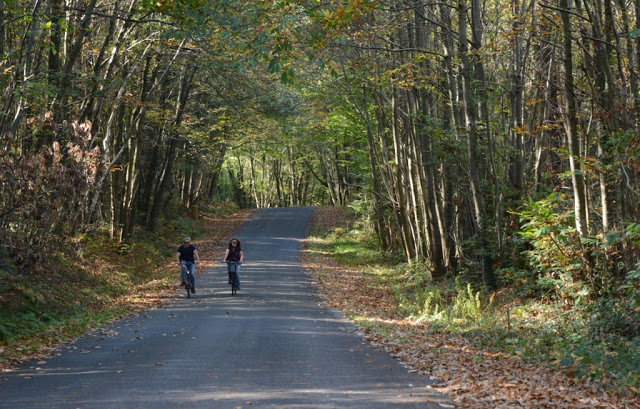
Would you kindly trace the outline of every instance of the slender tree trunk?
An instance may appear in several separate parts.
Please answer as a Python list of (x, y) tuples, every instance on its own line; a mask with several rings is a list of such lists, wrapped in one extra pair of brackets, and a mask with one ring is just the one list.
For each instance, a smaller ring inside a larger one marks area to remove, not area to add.
[(210, 169), (210, 181), (209, 185), (208, 198), (211, 200), (215, 195), (215, 190), (217, 186), (225, 155), (227, 146), (225, 142), (220, 142), (217, 146), (217, 153), (215, 157), (214, 163), (211, 164)]
[(296, 193), (298, 188), (297, 183), (296, 170), (295, 170), (293, 154), (291, 146), (287, 146), (288, 167), (289, 173), (289, 188), (290, 192), (289, 197), (289, 201), (291, 206), (297, 206), (298, 202)]
[(565, 127), (567, 138), (567, 143), (574, 196), (575, 225), (577, 230), (581, 237), (585, 237), (588, 235), (587, 226), (586, 202), (584, 178), (581, 165), (580, 147), (577, 128), (577, 111), (575, 99), (575, 94), (573, 82), (573, 61), (571, 21), (570, 21), (568, 0), (559, 0), (561, 18), (563, 31), (563, 51), (565, 112)]
[[(453, 66), (453, 58), (455, 51), (452, 31), (451, 12), (447, 4), (441, 3), (439, 7), (440, 15), (443, 25), (441, 39), (443, 57), (442, 66), (446, 75), (442, 77), (443, 87), (448, 93), (450, 104), (444, 104), (443, 111), (443, 127), (445, 132), (449, 131), (453, 134), (454, 129), (466, 128), (458, 88), (458, 83)], [(454, 271), (457, 271), (457, 254), (455, 237), (456, 215), (460, 213), (456, 211), (457, 203), (454, 197), (454, 167), (446, 160), (442, 167), (442, 174), (440, 186), (443, 214), (439, 227), (444, 241), (443, 245), (446, 249), (446, 258), (448, 267)]]
[(604, 231), (609, 230), (609, 197), (606, 174), (610, 162), (605, 148), (608, 144), (609, 134), (621, 130), (620, 112), (616, 88), (617, 86), (610, 64), (612, 60), (614, 35), (612, 4), (610, 0), (604, 0), (605, 25), (602, 24), (600, 15), (603, 7), (602, 3), (598, 0), (593, 4), (588, 0), (583, 3), (591, 21), (593, 41), (593, 53), (592, 57), (595, 92), (594, 98), (598, 103), (599, 108), (598, 121), (603, 123), (605, 129), (599, 129), (597, 133), (597, 146), (596, 155), (600, 164), (598, 175), (600, 187), (600, 194), (602, 221)]
[(64, 110), (72, 83), (72, 72), (76, 63), (81, 57), (81, 53), (85, 38), (87, 34), (97, 0), (89, 0), (86, 6), (84, 14), (74, 28), (74, 38), (71, 46), (65, 58), (65, 64), (61, 72), (60, 85), (56, 99), (58, 108), (54, 110), (57, 121), (61, 121), (61, 119), (65, 117)]
[[(465, 107), (470, 183), (476, 223), (476, 237), (482, 262), (482, 273), (484, 284), (489, 288), (496, 288), (497, 284), (493, 269), (493, 256), (487, 238), (487, 219), (484, 202), (482, 185), (479, 173), (482, 167), (480, 157), (478, 142), (477, 117), (476, 104), (472, 91), (471, 78), (472, 80), (471, 66), (468, 55), (467, 29), (466, 20), (467, 10), (465, 1), (459, 3), (459, 32), (460, 54), (462, 63), (461, 74), (463, 85), (463, 96)], [(472, 0), (472, 30), (480, 30), (475, 26), (479, 23), (479, 0)]]
[[(5, 55), (5, 41), (6, 33), (5, 24), (0, 24), (0, 55)], [(7, 21), (5, 10), (5, 5), (4, 1), (0, 1), (0, 21), (3, 21), (1, 22)]]
[(356, 111), (363, 120), (366, 126), (367, 144), (369, 154), (368, 156), (373, 188), (373, 196), (374, 224), (376, 233), (380, 242), (381, 248), (385, 251), (390, 250), (391, 245), (385, 225), (383, 206), (383, 194), (380, 181), (378, 155), (376, 148), (375, 136), (372, 124), (372, 119), (370, 118), (368, 101), (369, 95), (368, 86), (362, 85), (362, 103), (359, 103), (357, 97), (347, 82), (345, 89), (349, 96)]
[(521, 29), (521, 21), (523, 17), (523, 4), (518, 0), (512, 0), (513, 16), (513, 53), (511, 73), (510, 110), (510, 129), (511, 143), (514, 153), (511, 160), (510, 179), (513, 200), (517, 201), (521, 196), (524, 183), (524, 163), (523, 159), (525, 154), (523, 141), (524, 133), (524, 113), (523, 108), (524, 86), (524, 48), (522, 35), (525, 31)]
[(394, 160), (394, 187), (396, 194), (396, 200), (397, 204), (395, 210), (400, 228), (404, 251), (407, 262), (410, 262), (415, 259), (416, 255), (411, 225), (408, 212), (409, 207), (407, 201), (406, 188), (407, 182), (403, 174), (405, 161), (403, 155), (403, 151), (404, 147), (400, 139), (399, 130), (399, 109), (397, 106), (397, 96), (398, 90), (394, 87), (392, 102), (392, 112), (393, 118), (391, 131), (392, 133), (395, 155)]
[(186, 63), (183, 69), (179, 92), (176, 101), (173, 121), (169, 125), (169, 131), (171, 135), (165, 163), (160, 179), (153, 196), (153, 201), (147, 224), (147, 229), (152, 232), (155, 231), (163, 200), (164, 195), (168, 188), (172, 175), (173, 168), (177, 153), (179, 138), (175, 135), (173, 130), (182, 122), (182, 118), (187, 100), (188, 100), (193, 72)]
[[(21, 42), (21, 48), (23, 52), (20, 55), (20, 59), (19, 63), (14, 70), (13, 80), (11, 86), (11, 96), (20, 83), (22, 88), (26, 88), (30, 81), (33, 57), (33, 48), (40, 19), (39, 17), (41, 5), (41, 0), (35, 0), (31, 15), (31, 20)], [(22, 95), (18, 98), (18, 102), (8, 135), (10, 142), (16, 138), (18, 128), (25, 110), (25, 99)], [(4, 131), (4, 120), (9, 117), (10, 109), (6, 109), (6, 115), (2, 115), (3, 119), (3, 125), (0, 129), (0, 131)], [(48, 144), (53, 141), (42, 141), (41, 144)], [(17, 79), (21, 76), (20, 82)], [(10, 108), (8, 103), (7, 108)]]
[(64, 0), (50, 0), (50, 10), (51, 32), (50, 38), (51, 40), (51, 46), (49, 50), (49, 55), (48, 80), (50, 85), (57, 88), (58, 84), (58, 75), (60, 68), (60, 57), (62, 41), (62, 37), (60, 21), (64, 18), (63, 10)]
[(125, 174), (125, 190), (121, 205), (121, 222), (122, 228), (121, 241), (130, 242), (132, 238), (133, 226), (133, 221), (132, 214), (137, 188), (138, 170), (137, 166), (139, 150), (139, 136), (134, 139), (128, 137), (127, 144), (128, 157)]

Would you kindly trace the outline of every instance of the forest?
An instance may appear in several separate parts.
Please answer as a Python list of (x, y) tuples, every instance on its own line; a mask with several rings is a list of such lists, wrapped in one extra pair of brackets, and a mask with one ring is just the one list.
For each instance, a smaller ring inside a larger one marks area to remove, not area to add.
[[(508, 289), (520, 298), (556, 302), (569, 312), (584, 315), (589, 342), (636, 350), (640, 345), (640, 0), (462, 0), (458, 1), (216, 0), (1, 0), (0, 5), (0, 225), (0, 307), (17, 307), (12, 298), (31, 298), (30, 281), (75, 259), (97, 235), (122, 249), (133, 244), (138, 233), (153, 234), (176, 215), (216, 208), (217, 203), (233, 203), (239, 208), (327, 205), (351, 208), (364, 227), (372, 231), (379, 251), (429, 275), (433, 282), (455, 280), (490, 295)], [(637, 393), (640, 377), (636, 372), (624, 381)]]

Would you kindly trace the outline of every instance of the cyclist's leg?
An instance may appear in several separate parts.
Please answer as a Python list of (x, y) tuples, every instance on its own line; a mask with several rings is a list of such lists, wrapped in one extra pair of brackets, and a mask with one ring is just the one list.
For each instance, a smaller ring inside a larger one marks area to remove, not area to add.
[(239, 275), (241, 264), (239, 263), (236, 264), (236, 268), (235, 283), (236, 287), (240, 287), (240, 277)]
[(195, 263), (191, 262), (190, 262), (188, 266), (190, 274), (191, 274), (192, 278), (192, 288), (195, 288), (196, 286), (195, 266)]
[(185, 261), (181, 261), (181, 279), (183, 283), (186, 282), (186, 276), (187, 262)]

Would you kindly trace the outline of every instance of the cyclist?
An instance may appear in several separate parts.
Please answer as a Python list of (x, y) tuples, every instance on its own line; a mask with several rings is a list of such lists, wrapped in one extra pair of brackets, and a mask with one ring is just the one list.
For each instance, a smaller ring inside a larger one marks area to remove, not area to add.
[(182, 245), (178, 247), (176, 255), (177, 262), (181, 267), (181, 286), (186, 285), (186, 271), (188, 269), (193, 279), (193, 285), (191, 289), (191, 293), (195, 293), (195, 264), (200, 261), (199, 255), (194, 244), (192, 246), (190, 237), (184, 237)]
[[(240, 265), (243, 261), (243, 253), (240, 241), (234, 238), (229, 242), (228, 248), (226, 250), (223, 260), (223, 262), (232, 261), (238, 263), (236, 270), (236, 285), (237, 289), (240, 289), (240, 279), (239, 277)], [(229, 272), (229, 284), (231, 284), (231, 275)]]

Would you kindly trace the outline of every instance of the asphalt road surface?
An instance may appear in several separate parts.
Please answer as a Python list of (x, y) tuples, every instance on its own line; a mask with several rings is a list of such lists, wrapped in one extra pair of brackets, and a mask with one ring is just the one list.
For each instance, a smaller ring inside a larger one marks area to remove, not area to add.
[[(299, 258), (300, 241), (306, 234), (313, 208), (259, 209), (255, 217), (243, 224), (235, 234), (242, 242), (245, 258), (241, 273), (241, 291), (233, 298), (226, 277), (226, 265), (221, 264), (199, 276), (196, 298), (187, 299), (183, 289), (178, 293), (182, 298), (164, 307), (128, 318), (83, 336), (73, 344), (61, 347), (55, 357), (46, 359), (46, 363), (31, 362), (16, 371), (0, 376), (0, 408), (230, 408), (431, 408), (454, 407), (449, 399), (429, 388), (429, 378), (410, 372), (382, 350), (370, 346), (362, 337), (357, 328), (336, 311), (319, 305), (312, 278), (301, 269)], [(224, 249), (218, 254), (200, 254), (207, 259), (221, 260)]]

